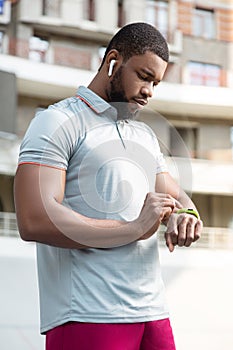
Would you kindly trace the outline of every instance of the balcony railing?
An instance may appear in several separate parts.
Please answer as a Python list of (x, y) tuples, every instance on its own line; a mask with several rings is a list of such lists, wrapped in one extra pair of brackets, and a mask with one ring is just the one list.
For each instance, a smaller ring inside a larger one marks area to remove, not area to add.
[[(192, 247), (198, 248), (221, 249), (233, 249), (233, 229), (217, 227), (204, 227), (201, 239), (192, 245)], [(18, 231), (16, 217), (15, 213), (0, 212), (0, 236), (11, 237), (19, 237), (19, 233)], [(164, 229), (162, 226), (159, 232), (159, 242), (161, 246), (165, 246), (165, 242), (163, 237), (164, 233)]]
[[(221, 249), (233, 249), (233, 229), (218, 227), (204, 227), (203, 230), (201, 238), (196, 242), (192, 244), (192, 247), (200, 248)], [(164, 229), (161, 229), (159, 233), (159, 237), (160, 245), (165, 245), (164, 236)]]
[(0, 236), (6, 236), (19, 237), (19, 235), (17, 225), (16, 217), (15, 213), (7, 212), (0, 212)]

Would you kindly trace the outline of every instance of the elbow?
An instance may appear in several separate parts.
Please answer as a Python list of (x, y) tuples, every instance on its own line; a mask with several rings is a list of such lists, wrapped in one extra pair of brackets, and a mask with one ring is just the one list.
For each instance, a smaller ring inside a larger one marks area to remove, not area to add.
[(20, 237), (22, 240), (28, 242), (35, 241), (35, 222), (34, 224), (29, 221), (30, 220), (24, 220), (22, 223), (21, 220), (18, 220), (18, 229)]
[(31, 208), (28, 206), (24, 208), (21, 204), (21, 206), (17, 205), (19, 206), (16, 206), (16, 213), (17, 225), (20, 238), (24, 241), (28, 242), (37, 241), (40, 236), (41, 232), (46, 232), (45, 224), (43, 216), (40, 211), (36, 210), (35, 211), (32, 204)]
[(23, 241), (30, 242), (35, 240), (34, 237), (32, 230), (31, 230), (26, 227), (18, 227), (20, 237)]

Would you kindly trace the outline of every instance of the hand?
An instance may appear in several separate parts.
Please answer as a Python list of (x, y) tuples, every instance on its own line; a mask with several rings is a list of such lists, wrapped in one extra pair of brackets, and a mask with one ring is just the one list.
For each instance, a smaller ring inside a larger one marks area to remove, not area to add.
[(169, 218), (167, 225), (167, 229), (165, 235), (166, 245), (171, 253), (176, 245), (181, 247), (183, 246), (188, 247), (194, 242), (200, 238), (203, 225), (202, 220), (198, 219), (193, 215), (184, 213), (185, 214), (177, 214), (173, 213)]
[(141, 211), (139, 216), (136, 220), (136, 222), (140, 227), (143, 234), (139, 239), (142, 240), (148, 239), (150, 237), (157, 231), (162, 221), (167, 221), (171, 214), (175, 210), (182, 207), (178, 201), (168, 194), (160, 193), (155, 193), (149, 192), (145, 199), (144, 204)]

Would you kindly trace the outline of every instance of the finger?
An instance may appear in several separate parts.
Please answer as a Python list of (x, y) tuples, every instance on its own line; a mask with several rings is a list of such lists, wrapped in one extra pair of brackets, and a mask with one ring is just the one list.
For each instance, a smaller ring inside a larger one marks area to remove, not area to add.
[(167, 227), (166, 233), (171, 237), (171, 240), (173, 245), (177, 245), (178, 241), (178, 225), (177, 221), (178, 217), (177, 215), (171, 215), (168, 222)]
[(168, 194), (166, 194), (166, 198), (170, 200), (174, 208), (174, 210), (177, 210), (183, 208), (183, 205), (175, 198)]
[(177, 242), (180, 247), (184, 246), (187, 238), (188, 222), (189, 218), (185, 216), (183, 216), (181, 221), (178, 226), (178, 235)]
[(183, 206), (177, 199), (173, 199), (175, 200), (175, 210), (177, 207), (177, 210), (183, 208)]
[(195, 226), (194, 233), (194, 241), (196, 241), (201, 237), (201, 233), (203, 228), (203, 222), (200, 220), (198, 220)]
[(175, 198), (169, 195), (166, 195), (166, 199), (168, 203), (170, 203), (173, 208), (174, 212), (175, 211), (179, 209), (183, 208), (182, 204)]
[(170, 207), (165, 207), (163, 208), (162, 209), (162, 220), (160, 221), (167, 221), (169, 218), (172, 212), (172, 208)]
[(176, 199), (171, 196), (167, 194), (161, 193), (154, 193), (153, 197), (152, 195), (151, 198), (152, 200), (159, 203), (160, 205), (165, 206), (170, 206), (174, 208), (176, 204)]
[[(184, 246), (188, 247), (194, 242), (200, 238), (202, 228), (202, 224), (201, 220), (197, 220), (195, 217), (188, 215), (182, 221), (182, 222), (179, 227), (179, 232), (178, 245), (180, 246), (184, 245)], [(184, 243), (183, 245), (183, 241), (184, 239)], [(185, 226), (186, 223), (186, 228)]]
[(170, 252), (173, 252), (175, 247), (172, 242), (172, 241), (171, 237), (169, 233), (165, 233), (165, 236), (166, 244)]
[(195, 223), (193, 223), (189, 222), (187, 225), (187, 229), (186, 229), (187, 231), (185, 243), (184, 245), (187, 247), (189, 247), (194, 241), (194, 235), (195, 227)]
[(178, 211), (178, 210), (183, 208), (183, 206), (178, 200), (174, 198), (174, 202), (175, 204), (174, 209), (174, 213)]
[(165, 206), (169, 206), (173, 209), (173, 213), (176, 213), (179, 209), (183, 208), (183, 207), (180, 202), (176, 199), (172, 197), (168, 197), (170, 198), (164, 198), (163, 201), (163, 205)]

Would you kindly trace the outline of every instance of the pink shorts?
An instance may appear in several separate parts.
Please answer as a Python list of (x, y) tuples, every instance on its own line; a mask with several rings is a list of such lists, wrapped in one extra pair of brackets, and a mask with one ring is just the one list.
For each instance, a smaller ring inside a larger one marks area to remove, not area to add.
[(112, 324), (105, 324), (70, 322), (57, 327), (47, 332), (46, 337), (46, 350), (175, 350), (174, 338), (168, 317), (167, 319), (142, 323)]

